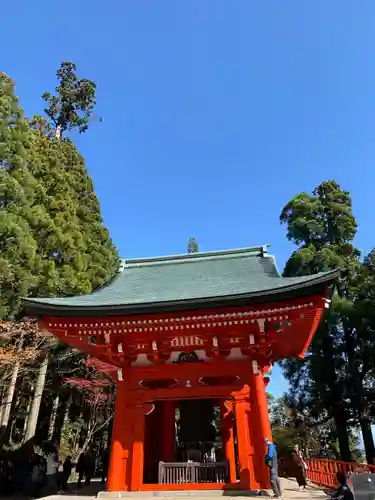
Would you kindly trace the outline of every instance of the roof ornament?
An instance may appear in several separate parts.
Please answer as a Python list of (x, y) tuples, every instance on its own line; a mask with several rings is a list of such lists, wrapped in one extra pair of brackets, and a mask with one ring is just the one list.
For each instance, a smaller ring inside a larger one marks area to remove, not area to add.
[(268, 246), (270, 245), (264, 245), (260, 247), (260, 256), (262, 257), (266, 257), (268, 254)]

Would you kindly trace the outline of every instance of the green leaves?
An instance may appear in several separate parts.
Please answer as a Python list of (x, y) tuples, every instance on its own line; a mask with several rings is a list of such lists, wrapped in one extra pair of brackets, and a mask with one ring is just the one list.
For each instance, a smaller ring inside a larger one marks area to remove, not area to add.
[[(19, 311), (20, 298), (29, 294), (38, 295), (70, 295), (88, 293), (109, 281), (118, 268), (118, 255), (107, 230), (103, 225), (99, 203), (83, 159), (70, 140), (56, 140), (54, 131), (44, 118), (35, 117), (29, 122), (25, 117), (14, 94), (13, 84), (9, 77), (0, 75), (0, 319), (15, 317)], [(71, 80), (65, 82), (61, 91), (66, 98), (74, 89), (88, 110), (90, 105), (85, 96), (89, 83), (85, 80), (81, 84), (74, 76), (75, 65), (62, 65), (60, 76)], [(47, 93), (45, 97), (55, 103), (54, 98)]]
[(195, 237), (190, 237), (188, 241), (188, 253), (195, 253), (199, 252), (199, 249), (198, 244)]
[(296, 196), (285, 205), (280, 216), (280, 221), (287, 225), (287, 238), (298, 245), (302, 244), (307, 246), (311, 244), (318, 248), (328, 244), (339, 244), (352, 241), (356, 233), (357, 225), (355, 218), (352, 213), (352, 203), (349, 193), (341, 190), (340, 186), (334, 181), (326, 181), (321, 184), (314, 190), (312, 196), (304, 192)]
[(283, 363), (284, 372), (293, 387), (291, 396), (295, 403), (307, 407), (312, 415), (325, 414), (334, 418), (342, 455), (346, 458), (350, 455), (348, 435), (346, 426), (348, 419), (355, 416), (357, 409), (351, 399), (351, 375), (348, 370), (347, 358), (353, 359), (353, 347), (348, 345), (347, 340), (350, 327), (348, 317), (354, 318), (353, 284), (358, 278), (361, 268), (359, 251), (353, 247), (352, 241), (356, 233), (357, 224), (352, 212), (352, 202), (348, 192), (342, 190), (335, 181), (326, 181), (319, 185), (311, 195), (304, 192), (297, 195), (284, 206), (279, 220), (287, 226), (287, 238), (299, 246), (286, 263), (284, 276), (296, 276), (307, 275), (343, 267), (347, 271), (338, 285), (338, 293), (333, 299), (333, 306), (315, 336), (304, 361), (288, 360)]
[(49, 106), (44, 110), (55, 128), (55, 135), (59, 139), (65, 131), (76, 129), (81, 133), (85, 132), (88, 128), (89, 120), (92, 115), (96, 102), (96, 86), (94, 82), (85, 78), (79, 80), (76, 74), (76, 65), (71, 62), (62, 62), (60, 69), (56, 72), (60, 83), (56, 88), (57, 95), (53, 95), (49, 92), (45, 92), (41, 97)]

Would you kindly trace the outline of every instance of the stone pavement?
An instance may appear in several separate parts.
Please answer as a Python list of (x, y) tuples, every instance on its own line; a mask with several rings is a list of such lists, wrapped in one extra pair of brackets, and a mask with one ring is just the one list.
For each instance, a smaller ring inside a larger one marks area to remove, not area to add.
[[(283, 491), (283, 500), (327, 500), (327, 494), (315, 487), (309, 486), (306, 491), (300, 492), (295, 481), (281, 478), (281, 483)], [(96, 498), (96, 495), (89, 492), (81, 491), (79, 495), (75, 494), (53, 495), (39, 500), (83, 500)], [(194, 491), (193, 495), (188, 497), (197, 500), (219, 500), (225, 497), (231, 496), (229, 492), (226, 492), (225, 495), (216, 494), (199, 496), (198, 492)], [(128, 497), (132, 499), (139, 498), (139, 500), (150, 500), (154, 498), (163, 499), (160, 491), (157, 497), (153, 496), (152, 493), (145, 492), (141, 492), (138, 494), (134, 494)], [(184, 495), (183, 492), (176, 492), (175, 496), (168, 495), (168, 500), (179, 500), (188, 495)], [(233, 498), (239, 500), (252, 498), (248, 496), (241, 496), (233, 495)]]

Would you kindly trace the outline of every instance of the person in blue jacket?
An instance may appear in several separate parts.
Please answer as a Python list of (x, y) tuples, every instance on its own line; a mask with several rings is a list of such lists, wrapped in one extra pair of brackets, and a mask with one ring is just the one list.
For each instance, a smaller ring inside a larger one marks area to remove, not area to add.
[(267, 452), (265, 458), (265, 462), (269, 469), (270, 473), (270, 482), (274, 493), (274, 497), (278, 498), (282, 496), (281, 488), (278, 473), (278, 462), (276, 446), (267, 438), (265, 438), (265, 442), (267, 446)]

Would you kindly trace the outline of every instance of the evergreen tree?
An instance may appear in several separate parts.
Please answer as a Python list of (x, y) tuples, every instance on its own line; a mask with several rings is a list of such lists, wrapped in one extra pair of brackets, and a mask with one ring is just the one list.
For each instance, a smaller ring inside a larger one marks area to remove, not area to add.
[(348, 389), (349, 394), (355, 414), (359, 421), (364, 442), (367, 462), (373, 464), (375, 460), (375, 452), (374, 441), (371, 427), (374, 411), (375, 394), (373, 389), (374, 383), (375, 355), (375, 318), (374, 309), (375, 305), (374, 296), (375, 274), (375, 250), (372, 250), (362, 263), (357, 274), (348, 285), (348, 292), (341, 295), (337, 303), (336, 308), (340, 315), (342, 322), (341, 326), (345, 341), (345, 354), (349, 372)]
[[(0, 74), (0, 319), (11, 320), (21, 315), (20, 299), (27, 295), (71, 295), (89, 293), (109, 281), (118, 268), (118, 255), (101, 218), (99, 203), (82, 157), (69, 139), (56, 138), (56, 132), (43, 118), (35, 117), (31, 123), (26, 119), (15, 95), (13, 82), (4, 74)], [(34, 370), (18, 384), (20, 365), (18, 361), (6, 369), (10, 385), (3, 388), (2, 400), (9, 414), (22, 404), (23, 409), (28, 408), (25, 423), (26, 437), (31, 438), (35, 433), (45, 382), (49, 383), (48, 363), (55, 360), (54, 354), (58, 345), (44, 342), (36, 357)], [(27, 335), (24, 339), (13, 339), (8, 343), (11, 353), (28, 347)], [(62, 130), (72, 129), (68, 121), (61, 121)], [(20, 388), (28, 387), (26, 400), (21, 396)], [(1, 422), (6, 426), (10, 416), (1, 414)], [(30, 398), (30, 387), (35, 386), (34, 395)], [(82, 122), (74, 122), (82, 128), (86, 125)], [(15, 405), (14, 391), (18, 391)], [(0, 347), (7, 348), (3, 341)]]
[(195, 253), (199, 252), (199, 249), (198, 244), (195, 237), (190, 237), (188, 241), (188, 253)]
[(61, 66), (56, 75), (59, 81), (59, 85), (56, 88), (57, 95), (53, 95), (49, 92), (45, 92), (42, 97), (48, 105), (45, 111), (54, 127), (56, 138), (60, 138), (66, 130), (78, 129), (79, 133), (85, 132), (88, 128), (89, 119), (92, 115), (93, 109), (96, 103), (96, 86), (94, 82), (85, 78), (79, 79), (76, 73), (76, 65), (72, 62), (66, 61), (61, 63)]
[(343, 191), (335, 181), (327, 181), (318, 186), (311, 195), (302, 193), (293, 198), (283, 209), (280, 218), (281, 222), (287, 224), (287, 238), (299, 246), (285, 265), (284, 275), (289, 276), (306, 275), (343, 266), (347, 271), (347, 275), (338, 286), (338, 299), (334, 301), (333, 309), (317, 332), (305, 361), (289, 360), (283, 363), (285, 374), (292, 384), (295, 396), (299, 395), (304, 400), (304, 404), (314, 407), (317, 415), (323, 411), (327, 413), (327, 418), (333, 417), (337, 431), (342, 459), (351, 460), (347, 427), (348, 418), (359, 412), (349, 389), (350, 376), (345, 358), (352, 356), (352, 348), (347, 341), (347, 329), (338, 304), (340, 299), (351, 300), (351, 292), (350, 287), (360, 268), (359, 252), (351, 245), (356, 232), (357, 223), (352, 213), (352, 205), (349, 193)]
[(30, 289), (36, 284), (39, 260), (38, 255), (38, 245), (33, 231), (29, 221), (33, 214), (33, 205), (37, 205), (42, 194), (40, 186), (30, 172), (29, 165), (31, 142), (30, 128), (16, 97), (14, 93), (14, 84), (6, 74), (0, 72), (0, 320), (12, 315), (17, 308), (19, 297), (27, 295)]
[(93, 183), (88, 174), (82, 157), (69, 139), (58, 140), (54, 136), (53, 131), (43, 118), (33, 118), (32, 127), (32, 146), (33, 156), (30, 167), (34, 177), (43, 188), (46, 196), (42, 223), (48, 219), (49, 223), (37, 227), (36, 238), (42, 263), (42, 275), (36, 292), (40, 295), (70, 295), (88, 293), (108, 282), (118, 269), (118, 255), (102, 220), (99, 203), (94, 191)]
[(0, 260), (0, 319), (10, 317), (17, 312), (20, 298), (28, 294), (47, 295), (68, 295), (88, 293), (105, 284), (114, 274), (118, 266), (118, 255), (101, 218), (99, 203), (82, 157), (69, 139), (57, 140), (53, 131), (43, 118), (35, 117), (30, 126), (15, 96), (13, 82), (3, 73), (0, 78)]

